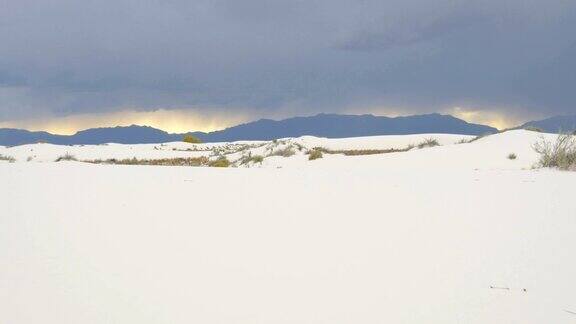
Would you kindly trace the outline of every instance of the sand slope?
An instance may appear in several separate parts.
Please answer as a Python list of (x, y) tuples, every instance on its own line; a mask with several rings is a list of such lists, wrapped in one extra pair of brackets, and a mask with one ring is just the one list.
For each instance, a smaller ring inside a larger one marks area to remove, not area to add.
[[(576, 173), (530, 169), (537, 157), (530, 147), (540, 134), (518, 130), (492, 136), (467, 144), (452, 144), (401, 153), (351, 157), (332, 155), (310, 162), (301, 153), (289, 158), (269, 157), (260, 168), (210, 168), (94, 165), (76, 162), (44, 163), (25, 162), (28, 148), (37, 151), (38, 160), (51, 160), (61, 148), (44, 145), (4, 148), (0, 154), (12, 153), (20, 162), (0, 164), (0, 323), (475, 323), (573, 323), (576, 319), (576, 293), (574, 249), (576, 242), (576, 206), (574, 196)], [(375, 144), (386, 146), (386, 137), (332, 141), (323, 145), (348, 145), (366, 148)], [(73, 153), (103, 157), (97, 148), (84, 148)], [(299, 138), (302, 143), (314, 146), (323, 139)], [(109, 145), (110, 154), (120, 154), (125, 148)], [(512, 151), (519, 156), (514, 162), (505, 156)], [(398, 137), (393, 144), (405, 143)]]

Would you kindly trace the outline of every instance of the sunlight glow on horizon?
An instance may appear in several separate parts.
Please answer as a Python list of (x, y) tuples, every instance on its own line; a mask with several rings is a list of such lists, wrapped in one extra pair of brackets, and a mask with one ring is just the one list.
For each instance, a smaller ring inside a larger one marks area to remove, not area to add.
[(455, 117), (466, 121), (470, 123), (474, 123), (481, 124), (494, 127), (500, 130), (505, 130), (503, 129), (519, 126), (521, 123), (521, 121), (512, 117), (496, 111), (478, 110), (470, 108), (458, 107), (454, 107), (446, 113), (448, 113)]
[[(458, 106), (443, 109), (439, 109), (438, 112), (442, 114), (447, 114), (463, 120), (469, 123), (475, 123), (490, 126), (501, 130), (518, 126), (527, 121), (525, 118), (517, 118), (517, 115), (513, 113), (503, 113), (502, 110), (492, 109), (481, 109)], [(385, 108), (376, 106), (365, 109), (361, 112), (353, 109), (348, 110), (346, 113), (357, 114), (367, 113), (379, 116), (384, 116), (393, 118), (398, 117), (431, 113), (428, 111), (424, 112), (417, 108), (397, 108), (389, 107)]]
[[(245, 112), (238, 112), (232, 113), (220, 110), (216, 112), (212, 111), (187, 109), (159, 109), (152, 111), (146, 111), (128, 110), (115, 112), (82, 114), (60, 117), (55, 117), (28, 119), (0, 122), (0, 128), (12, 128), (25, 129), (31, 131), (46, 131), (53, 134), (64, 135), (72, 135), (79, 131), (91, 128), (137, 125), (153, 127), (171, 133), (183, 133), (197, 131), (209, 132), (223, 129), (256, 119), (252, 114)], [(464, 120), (468, 122), (482, 124), (494, 127), (500, 130), (520, 125), (520, 120), (493, 110), (483, 110), (460, 107), (454, 107), (441, 112)], [(381, 109), (373, 108), (362, 112), (354, 110), (344, 113), (357, 114), (371, 113), (375, 115), (393, 117), (419, 114), (413, 111), (405, 111), (401, 113), (402, 109)], [(287, 118), (294, 116), (274, 116), (280, 119)]]
[(142, 126), (148, 126), (163, 130), (169, 133), (181, 133), (197, 131), (209, 132), (218, 130), (233, 126), (246, 121), (248, 119), (242, 114), (237, 114), (230, 116), (232, 114), (217, 113), (213, 114), (201, 113), (191, 110), (170, 110), (161, 109), (153, 111), (136, 111), (135, 110), (106, 113), (81, 114), (62, 117), (56, 117), (0, 122), (0, 128), (6, 127), (24, 129), (31, 131), (46, 131), (53, 134), (64, 135), (72, 135), (79, 131), (91, 128), (123, 126), (137, 125)]

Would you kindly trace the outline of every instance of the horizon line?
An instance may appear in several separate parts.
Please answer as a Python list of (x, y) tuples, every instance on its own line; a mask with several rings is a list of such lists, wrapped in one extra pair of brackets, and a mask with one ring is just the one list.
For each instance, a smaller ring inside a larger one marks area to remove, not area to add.
[[(219, 128), (207, 131), (198, 130), (178, 131), (173, 131), (160, 127), (152, 125), (152, 123), (140, 123), (136, 122), (130, 123), (121, 123), (114, 125), (106, 126), (106, 125), (83, 128), (77, 130), (73, 132), (63, 133), (55, 132), (48, 129), (40, 129), (33, 127), (3, 127), (2, 124), (11, 122), (0, 122), (0, 129), (6, 129), (19, 130), (31, 132), (43, 132), (59, 136), (73, 136), (81, 132), (94, 129), (108, 129), (117, 128), (140, 127), (147, 127), (162, 131), (167, 133), (176, 135), (180, 134), (197, 133), (203, 133), (207, 134), (228, 129), (233, 127), (265, 120), (275, 121), (277, 122), (297, 118), (309, 118), (324, 115), (349, 116), (365, 116), (380, 117), (392, 119), (409, 117), (434, 115), (449, 116), (463, 121), (467, 123), (491, 127), (500, 131), (511, 127), (500, 128), (495, 126), (483, 123), (469, 121), (463, 118), (453, 115), (455, 114), (436, 112), (389, 116), (370, 113), (353, 114), (349, 113), (338, 113), (322, 112), (310, 115), (295, 115), (290, 117), (280, 118), (260, 118), (238, 123), (221, 128)], [(59, 118), (55, 120), (73, 117), (73, 115)]]

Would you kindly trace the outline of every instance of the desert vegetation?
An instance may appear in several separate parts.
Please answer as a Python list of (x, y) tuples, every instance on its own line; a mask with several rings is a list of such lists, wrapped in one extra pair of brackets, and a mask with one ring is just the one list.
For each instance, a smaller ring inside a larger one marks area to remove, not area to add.
[(213, 167), (223, 167), (225, 168), (230, 166), (231, 164), (231, 163), (226, 157), (222, 156), (221, 155), (218, 159), (211, 161), (208, 162), (208, 166)]
[(14, 163), (16, 161), (14, 157), (9, 156), (0, 154), (0, 161), (6, 161), (12, 163)]
[(537, 127), (531, 126), (527, 126), (523, 128), (524, 130), (536, 132), (542, 133), (545, 132), (541, 129)]
[[(476, 141), (491, 135), (494, 135), (491, 133), (487, 133), (485, 134), (481, 134), (469, 139), (465, 138), (464, 138), (457, 142), (457, 144), (463, 144), (472, 143)], [(500, 133), (504, 132), (505, 131), (501, 131)]]
[(533, 145), (534, 149), (540, 156), (537, 166), (542, 167), (557, 168), (563, 170), (569, 170), (576, 171), (576, 135), (572, 134), (559, 134), (554, 142), (547, 140), (543, 137), (540, 138), (538, 142)]
[(197, 137), (191, 134), (185, 134), (183, 137), (182, 141), (187, 143), (198, 144), (203, 142)]
[(390, 148), (392, 149), (364, 149), (342, 150), (333, 150), (322, 147), (316, 147), (312, 150), (318, 151), (322, 153), (329, 154), (342, 154), (346, 156), (372, 155), (377, 154), (381, 154), (399, 152), (404, 152), (409, 150), (408, 148), (400, 149)]
[(144, 165), (167, 166), (205, 166), (209, 164), (209, 161), (207, 157), (170, 158), (158, 159), (138, 159), (134, 157), (129, 159), (117, 159), (95, 160), (86, 160), (82, 162), (97, 164), (106, 164), (129, 165)]
[(60, 156), (55, 160), (55, 162), (68, 161), (77, 161), (76, 157), (75, 156), (68, 153), (65, 154)]
[(437, 139), (433, 138), (426, 138), (426, 139), (421, 142), (422, 143), (417, 144), (417, 147), (420, 149), (428, 147), (433, 147), (438, 146), (440, 145)]
[(93, 160), (85, 160), (81, 162), (96, 164), (130, 165), (168, 166), (192, 166), (196, 167), (200, 166), (219, 167), (228, 167), (232, 164), (226, 157), (222, 156), (214, 160), (210, 160), (208, 157), (202, 156), (200, 157), (181, 157), (173, 158), (151, 159), (139, 159), (135, 157), (126, 159), (111, 159), (99, 160), (101, 159)]
[(517, 159), (517, 155), (515, 153), (512, 153), (508, 154), (507, 158), (510, 160), (515, 160)]
[(289, 157), (293, 156), (295, 154), (295, 150), (294, 149), (291, 145), (289, 145), (282, 148), (277, 149), (271, 152), (268, 156), (272, 156)]
[(309, 155), (308, 160), (314, 160), (319, 159), (323, 157), (323, 154), (321, 150), (317, 149), (313, 149), (309, 151), (308, 154)]
[(340, 150), (334, 150), (322, 147), (316, 147), (312, 149), (322, 153), (329, 154), (342, 154), (346, 156), (354, 156), (367, 155), (382, 154), (402, 152), (406, 152), (411, 150), (416, 147), (420, 149), (428, 147), (432, 147), (440, 145), (437, 139), (432, 138), (428, 138), (416, 145), (410, 144), (403, 148), (376, 149), (362, 149)]
[(262, 163), (264, 159), (265, 158), (261, 155), (252, 155), (250, 152), (249, 154), (242, 157), (238, 162), (241, 165), (245, 165), (251, 163)]

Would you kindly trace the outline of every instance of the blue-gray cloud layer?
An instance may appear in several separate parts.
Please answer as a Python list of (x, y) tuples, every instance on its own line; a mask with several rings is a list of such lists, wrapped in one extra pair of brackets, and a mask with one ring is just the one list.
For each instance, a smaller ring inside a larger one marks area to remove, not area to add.
[(405, 107), (422, 111), (434, 111), (446, 105), (470, 105), (478, 107), (519, 107), (545, 115), (576, 112), (576, 3), (572, 0), (481, 0), (475, 1), (433, 0), (193, 0), (0, 0), (0, 120), (29, 117), (47, 113), (63, 115), (85, 112), (112, 111), (128, 107), (146, 109), (195, 106), (208, 107), (249, 108), (263, 113), (285, 109), (300, 112), (332, 111), (371, 106)]

